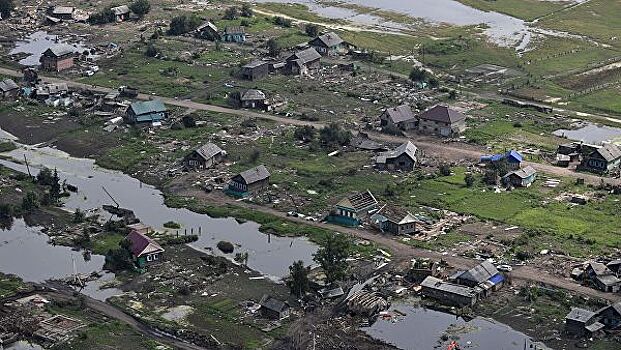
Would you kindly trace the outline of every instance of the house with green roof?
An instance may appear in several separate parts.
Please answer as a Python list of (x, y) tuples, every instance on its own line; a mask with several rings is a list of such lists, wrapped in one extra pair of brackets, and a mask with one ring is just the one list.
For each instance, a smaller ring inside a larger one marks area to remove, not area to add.
[(141, 101), (132, 103), (128, 109), (126, 114), (126, 118), (128, 122), (134, 124), (143, 123), (147, 123), (160, 122), (168, 116), (168, 111), (164, 104), (159, 100), (152, 100), (150, 101)]

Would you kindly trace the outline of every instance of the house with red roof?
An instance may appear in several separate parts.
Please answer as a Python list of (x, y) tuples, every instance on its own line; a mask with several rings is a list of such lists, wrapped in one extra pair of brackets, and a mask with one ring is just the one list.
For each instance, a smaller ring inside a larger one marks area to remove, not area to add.
[(151, 238), (140, 232), (133, 229), (126, 238), (130, 243), (130, 249), (137, 266), (141, 268), (151, 263), (159, 261), (164, 250), (160, 245)]

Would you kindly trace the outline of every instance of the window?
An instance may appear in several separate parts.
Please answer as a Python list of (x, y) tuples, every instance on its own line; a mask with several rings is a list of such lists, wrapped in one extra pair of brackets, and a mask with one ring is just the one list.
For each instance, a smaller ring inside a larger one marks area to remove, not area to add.
[(151, 255), (147, 255), (146, 258), (147, 262), (151, 262), (152, 260), (152, 256)]

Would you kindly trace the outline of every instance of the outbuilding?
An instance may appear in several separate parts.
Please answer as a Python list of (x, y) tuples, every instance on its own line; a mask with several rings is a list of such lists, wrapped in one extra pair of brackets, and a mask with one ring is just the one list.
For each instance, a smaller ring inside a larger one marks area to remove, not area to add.
[(228, 186), (228, 192), (234, 195), (243, 197), (263, 190), (268, 187), (271, 174), (263, 164), (256, 167), (242, 172), (231, 179)]
[(134, 124), (145, 123), (150, 123), (159, 122), (166, 118), (168, 114), (168, 111), (165, 105), (159, 100), (153, 100), (149, 101), (143, 101), (135, 102), (131, 104), (127, 111), (126, 116), (129, 122)]
[(208, 143), (193, 151), (185, 157), (183, 162), (186, 169), (200, 170), (205, 169), (212, 167), (221, 161), (224, 156), (225, 156), (226, 152), (216, 145), (212, 143)]

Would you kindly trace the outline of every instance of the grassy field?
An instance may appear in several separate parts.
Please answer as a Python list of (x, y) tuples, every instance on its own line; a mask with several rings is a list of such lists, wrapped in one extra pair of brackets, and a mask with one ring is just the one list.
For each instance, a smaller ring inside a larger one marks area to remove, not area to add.
[(22, 290), (27, 290), (26, 286), (20, 278), (6, 275), (0, 272), (0, 299), (8, 297)]
[(502, 13), (528, 21), (531, 21), (535, 19), (559, 10), (563, 8), (567, 3), (560, 1), (519, 0), (496, 0), (492, 1), (488, 0), (460, 0), (458, 1), (464, 4), (485, 11), (492, 11)]
[(597, 91), (596, 92), (578, 97), (572, 100), (570, 106), (575, 107), (577, 106), (596, 113), (607, 113), (621, 115), (621, 86), (617, 86)]
[(55, 350), (71, 350), (86, 349), (101, 350), (121, 347), (125, 349), (146, 350), (153, 350), (162, 349), (162, 345), (135, 332), (126, 324), (116, 321), (111, 321), (107, 323), (97, 324), (91, 324), (85, 329), (81, 331), (78, 337), (70, 341), (59, 344), (51, 348)]

